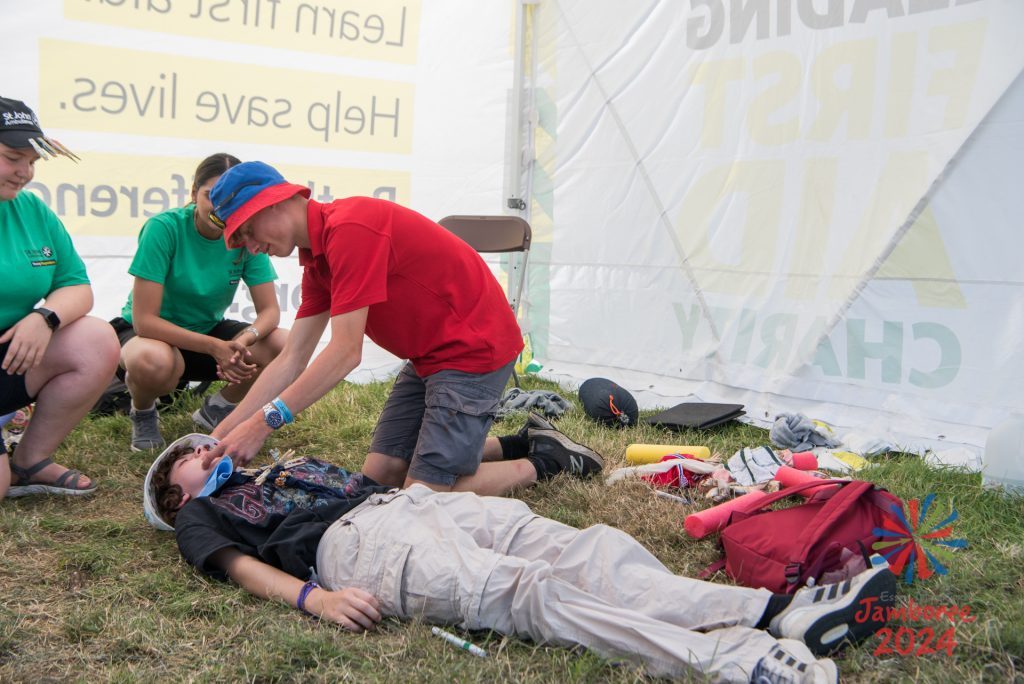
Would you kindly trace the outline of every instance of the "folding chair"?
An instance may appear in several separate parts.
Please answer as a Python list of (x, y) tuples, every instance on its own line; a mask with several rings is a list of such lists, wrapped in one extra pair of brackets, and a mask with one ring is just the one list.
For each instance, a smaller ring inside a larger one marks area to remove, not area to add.
[[(460, 238), (480, 253), (508, 253), (510, 257), (508, 277), (508, 301), (518, 322), (519, 316), (519, 307), (526, 278), (526, 268), (532, 236), (532, 231), (528, 222), (521, 217), (498, 215), (485, 216), (451, 215), (440, 220), (439, 224)], [(520, 386), (517, 374), (513, 371), (514, 386)]]

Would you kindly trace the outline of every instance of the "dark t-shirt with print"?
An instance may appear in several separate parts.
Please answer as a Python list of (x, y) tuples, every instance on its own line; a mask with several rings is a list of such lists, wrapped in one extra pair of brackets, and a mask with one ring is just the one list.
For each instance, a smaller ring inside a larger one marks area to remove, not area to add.
[(221, 549), (232, 547), (303, 580), (309, 578), (316, 559), (316, 550), (321, 537), (330, 525), (373, 493), (390, 490), (359, 473), (351, 473), (335, 465), (311, 459), (283, 471), (278, 467), (273, 468), (262, 485), (256, 485), (254, 476), (235, 473), (215, 495), (191, 500), (179, 512), (174, 526), (180, 552), (188, 562), (207, 574), (220, 578), (224, 578), (223, 572), (209, 564), (209, 557)]

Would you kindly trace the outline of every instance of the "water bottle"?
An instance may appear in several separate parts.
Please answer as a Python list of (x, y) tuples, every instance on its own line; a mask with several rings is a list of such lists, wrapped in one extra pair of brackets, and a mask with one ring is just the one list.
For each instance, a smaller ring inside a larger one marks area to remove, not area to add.
[(1015, 415), (991, 429), (986, 441), (983, 470), (983, 482), (985, 486), (1001, 486), (1009, 493), (1024, 495), (1024, 415)]

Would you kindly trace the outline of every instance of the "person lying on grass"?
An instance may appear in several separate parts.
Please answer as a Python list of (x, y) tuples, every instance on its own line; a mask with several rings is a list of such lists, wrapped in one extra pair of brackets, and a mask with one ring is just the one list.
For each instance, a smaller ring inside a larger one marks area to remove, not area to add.
[(381, 486), (365, 476), (310, 457), (283, 458), (264, 468), (234, 471), (229, 458), (204, 466), (204, 456), (216, 439), (191, 434), (176, 441), (152, 463), (144, 484), (144, 513), (156, 528), (174, 531), (182, 557), (200, 571), (221, 578), (229, 577), (255, 596), (276, 600), (355, 632), (370, 630), (384, 617), (391, 616), (520, 636), (542, 644), (586, 647), (605, 657), (631, 659), (652, 674), (677, 676), (696, 671), (726, 682), (837, 682), (838, 672), (832, 660), (816, 658), (872, 635), (883, 623), (853, 617), (866, 601), (894, 604), (896, 580), (888, 570), (876, 567), (838, 585), (802, 589), (790, 597), (763, 590), (721, 585), (674, 575), (630, 535), (602, 524), (580, 530), (534, 514), (521, 500), (435, 491), (417, 483), (403, 490)]

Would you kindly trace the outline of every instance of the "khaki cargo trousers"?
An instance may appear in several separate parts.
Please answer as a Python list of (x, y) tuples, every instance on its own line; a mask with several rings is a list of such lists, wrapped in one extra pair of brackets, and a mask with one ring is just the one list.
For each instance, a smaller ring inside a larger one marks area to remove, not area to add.
[(317, 574), (326, 588), (358, 587), (378, 597), (385, 615), (517, 635), (539, 643), (566, 646), (582, 645), (608, 658), (629, 659), (656, 675), (711, 674), (718, 681), (747, 682), (758, 659), (769, 652), (776, 641), (766, 632), (751, 628), (761, 617), (771, 594), (765, 590), (726, 586), (674, 575), (631, 536), (603, 524), (580, 530), (537, 515), (519, 500), (462, 493), (437, 493), (419, 484), (408, 489), (375, 495), (333, 524), (322, 538), (317, 551)]

